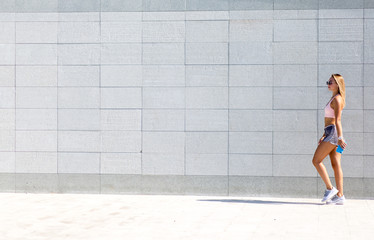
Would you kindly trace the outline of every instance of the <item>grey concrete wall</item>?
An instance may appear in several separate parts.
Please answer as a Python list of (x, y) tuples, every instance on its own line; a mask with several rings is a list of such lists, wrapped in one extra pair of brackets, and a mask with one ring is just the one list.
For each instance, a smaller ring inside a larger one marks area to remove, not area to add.
[[(349, 145), (342, 158), (347, 197), (374, 197), (374, 0), (339, 1), (251, 0), (211, 0), (207, 1), (187, 0), (126, 1), (114, 0), (2, 0), (0, 4), (0, 192), (41, 192), (195, 194), (272, 196), (321, 196), (324, 187), (311, 162), (319, 138), (323, 132), (323, 107), (331, 96), (324, 84), (332, 73), (341, 73), (346, 79), (347, 105), (343, 113), (343, 131)], [(333, 176), (328, 159), (329, 174)]]

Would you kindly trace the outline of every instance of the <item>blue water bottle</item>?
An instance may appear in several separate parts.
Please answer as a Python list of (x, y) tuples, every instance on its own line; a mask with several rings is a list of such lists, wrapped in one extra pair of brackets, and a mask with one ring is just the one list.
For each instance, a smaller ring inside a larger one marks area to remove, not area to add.
[(341, 155), (344, 150), (339, 144), (336, 151), (336, 152), (341, 153)]

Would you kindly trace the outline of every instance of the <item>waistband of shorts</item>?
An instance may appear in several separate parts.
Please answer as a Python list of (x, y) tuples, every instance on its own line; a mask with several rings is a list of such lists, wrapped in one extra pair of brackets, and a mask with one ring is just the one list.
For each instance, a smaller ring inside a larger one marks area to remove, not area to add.
[(336, 127), (336, 125), (334, 124), (332, 124), (327, 126), (323, 129), (325, 129), (332, 126)]

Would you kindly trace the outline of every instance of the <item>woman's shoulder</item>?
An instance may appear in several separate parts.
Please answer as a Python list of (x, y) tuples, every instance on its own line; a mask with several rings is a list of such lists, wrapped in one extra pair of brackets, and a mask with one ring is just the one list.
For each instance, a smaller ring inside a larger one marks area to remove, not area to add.
[(337, 94), (332, 101), (332, 104), (336, 104), (341, 105), (343, 103), (343, 99), (341, 95), (339, 94)]

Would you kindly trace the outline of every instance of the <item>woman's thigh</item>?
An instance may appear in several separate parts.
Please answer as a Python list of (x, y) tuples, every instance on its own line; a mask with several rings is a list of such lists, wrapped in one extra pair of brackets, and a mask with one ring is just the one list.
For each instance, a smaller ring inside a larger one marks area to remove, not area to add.
[(321, 142), (318, 146), (316, 150), (313, 158), (313, 162), (318, 163), (322, 162), (336, 147), (336, 146), (328, 142)]

